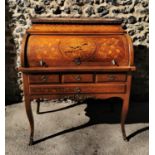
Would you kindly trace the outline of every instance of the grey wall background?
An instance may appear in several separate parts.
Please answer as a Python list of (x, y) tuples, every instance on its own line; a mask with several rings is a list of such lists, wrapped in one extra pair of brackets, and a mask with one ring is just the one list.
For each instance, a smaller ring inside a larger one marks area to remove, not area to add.
[(148, 101), (149, 86), (148, 82), (149, 78), (148, 68), (149, 56), (149, 21), (149, 0), (6, 0), (6, 52), (6, 104), (22, 101), (23, 93), (22, 91), (23, 87), (21, 76), (21, 73), (16, 72), (16, 67), (20, 66), (20, 61), (19, 57), (21, 45), (22, 38), (25, 32), (31, 25), (30, 17), (77, 17), (75, 18), (86, 17), (92, 18), (101, 17), (112, 17), (123, 18), (123, 22), (122, 26), (129, 34), (132, 38), (134, 44), (135, 56), (135, 63), (137, 67), (137, 71), (134, 73), (131, 97), (132, 100), (141, 101)]

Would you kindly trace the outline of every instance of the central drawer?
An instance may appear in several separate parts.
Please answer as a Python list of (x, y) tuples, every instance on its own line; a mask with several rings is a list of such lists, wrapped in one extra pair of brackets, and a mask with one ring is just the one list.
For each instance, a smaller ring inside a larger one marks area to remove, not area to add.
[(95, 75), (91, 74), (63, 74), (62, 77), (62, 83), (91, 83), (94, 81), (93, 78), (94, 80), (93, 76)]
[(96, 94), (99, 93), (125, 93), (126, 90), (126, 86), (127, 85), (119, 83), (121, 84), (66, 84), (48, 85), (30, 85), (29, 90), (31, 95), (38, 95), (42, 94), (46, 95), (55, 94), (73, 94), (71, 93), (75, 94), (92, 93)]

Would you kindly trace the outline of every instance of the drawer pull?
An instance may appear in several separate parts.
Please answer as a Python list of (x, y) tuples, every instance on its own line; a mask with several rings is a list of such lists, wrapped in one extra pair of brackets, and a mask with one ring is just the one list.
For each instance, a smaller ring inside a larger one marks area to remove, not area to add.
[(42, 77), (41, 75), (41, 80), (44, 82), (46, 82), (48, 78), (47, 76), (43, 75)]
[(113, 75), (109, 75), (109, 80), (115, 80), (117, 78)]
[(111, 62), (113, 66), (114, 65), (119, 66), (119, 65), (117, 61), (113, 59)]
[(116, 65), (116, 63), (114, 59), (112, 61), (113, 66), (114, 65)]
[(82, 92), (81, 91), (80, 88), (76, 87), (78, 88), (75, 88), (75, 92), (78, 93)]
[(80, 65), (81, 63), (81, 59), (79, 58), (75, 58), (74, 61), (76, 65)]
[(42, 60), (40, 60), (39, 63), (41, 67), (47, 66), (46, 65), (46, 63)]
[(81, 79), (80, 75), (76, 75), (75, 78), (77, 81), (80, 81)]

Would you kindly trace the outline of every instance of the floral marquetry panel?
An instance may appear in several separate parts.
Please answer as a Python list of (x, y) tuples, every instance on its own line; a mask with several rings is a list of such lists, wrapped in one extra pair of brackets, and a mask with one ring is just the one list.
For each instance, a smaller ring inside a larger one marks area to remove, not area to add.
[(74, 60), (76, 58), (81, 58), (79, 59), (84, 60), (88, 59), (93, 56), (93, 55), (96, 50), (96, 44), (93, 40), (84, 38), (79, 38), (73, 37), (75, 38), (63, 39), (61, 40), (59, 46), (61, 52), (63, 56), (71, 60)]
[(36, 67), (42, 65), (47, 66), (45, 67), (52, 66), (77, 65), (88, 65), (86, 66), (93, 65), (128, 65), (129, 61), (128, 49), (126, 45), (126, 41), (125, 37), (116, 35), (118, 36), (113, 35), (109, 36), (103, 35), (105, 36), (78, 36), (68, 35), (64, 38), (62, 35), (56, 36), (50, 35), (52, 36), (46, 35), (33, 35), (29, 37), (28, 42), (28, 47), (27, 51), (28, 57), (28, 65)]

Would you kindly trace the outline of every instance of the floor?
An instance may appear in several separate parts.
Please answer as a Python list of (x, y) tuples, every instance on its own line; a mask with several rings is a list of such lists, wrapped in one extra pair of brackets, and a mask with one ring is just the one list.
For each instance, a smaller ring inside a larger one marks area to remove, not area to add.
[(69, 100), (65, 101), (53, 101), (45, 102), (41, 103), (41, 114), (36, 114), (36, 103), (33, 101), (32, 106), (34, 115), (35, 125), (35, 145), (31, 146), (28, 145), (29, 133), (29, 126), (24, 107), (24, 103), (20, 103), (6, 106), (6, 155), (149, 155), (149, 138), (148, 115), (148, 103), (135, 103), (130, 106), (130, 110), (126, 127), (126, 131), (130, 142), (124, 142), (122, 138), (119, 121), (119, 116), (121, 104), (112, 104), (108, 103), (109, 101), (104, 102), (98, 101), (90, 101), (81, 103), (77, 103)]

